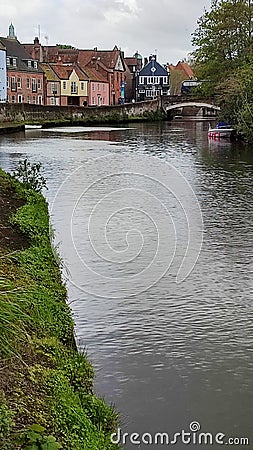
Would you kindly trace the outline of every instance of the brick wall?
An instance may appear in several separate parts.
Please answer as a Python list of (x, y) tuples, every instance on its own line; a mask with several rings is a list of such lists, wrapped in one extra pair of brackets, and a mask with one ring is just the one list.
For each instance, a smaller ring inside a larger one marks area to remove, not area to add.
[(58, 106), (42, 106), (30, 104), (0, 104), (0, 122), (40, 122), (54, 120), (69, 120), (74, 119), (99, 121), (100, 117), (102, 119), (113, 116), (128, 117), (141, 116), (146, 112), (155, 112), (159, 109), (158, 100), (152, 100), (137, 103), (113, 106), (89, 107), (72, 107), (68, 106), (64, 107)]

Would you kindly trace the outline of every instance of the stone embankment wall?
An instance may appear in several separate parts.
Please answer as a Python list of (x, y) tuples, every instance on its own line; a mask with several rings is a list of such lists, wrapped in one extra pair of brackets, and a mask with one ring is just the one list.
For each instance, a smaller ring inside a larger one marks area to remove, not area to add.
[(79, 107), (71, 106), (67, 107), (55, 106), (44, 106), (29, 104), (0, 104), (0, 122), (13, 122), (17, 123), (22, 122), (42, 122), (52, 121), (77, 120), (90, 122), (103, 121), (117, 119), (121, 120), (142, 117), (146, 115), (158, 112), (159, 108), (158, 100), (149, 101), (113, 106), (89, 107)]

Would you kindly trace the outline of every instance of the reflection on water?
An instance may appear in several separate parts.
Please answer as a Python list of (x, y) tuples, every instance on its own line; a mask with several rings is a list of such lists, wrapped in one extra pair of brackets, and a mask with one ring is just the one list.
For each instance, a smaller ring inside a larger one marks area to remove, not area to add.
[[(0, 165), (9, 171), (15, 168), (19, 159), (27, 157), (32, 161), (42, 161), (50, 190), (46, 193), (50, 205), (63, 180), (82, 163), (106, 154), (144, 154), (152, 158), (157, 157), (174, 165), (190, 182), (201, 205), (204, 222), (204, 242), (201, 254), (196, 266), (190, 277), (180, 285), (173, 283), (170, 271), (157, 285), (135, 297), (125, 297), (121, 299), (98, 298), (69, 285), (69, 296), (76, 323), (76, 332), (79, 344), (87, 349), (91, 359), (97, 369), (96, 390), (108, 400), (114, 403), (121, 413), (123, 428), (129, 432), (153, 432), (162, 431), (172, 433), (183, 428), (187, 430), (191, 421), (196, 420), (201, 423), (203, 431), (222, 432), (229, 436), (247, 436), (253, 440), (251, 420), (253, 392), (253, 309), (252, 302), (253, 282), (252, 276), (253, 232), (252, 221), (253, 149), (241, 143), (232, 143), (225, 141), (208, 141), (207, 136), (208, 123), (190, 122), (178, 123), (139, 123), (126, 129), (95, 131), (87, 133), (66, 133), (62, 131), (33, 131), (0, 138)], [(64, 229), (66, 206), (71, 199), (72, 191), (52, 221), (59, 234)], [(80, 267), (74, 266), (65, 245), (64, 261), (69, 270), (79, 273), (81, 283), (85, 284)], [(111, 233), (111, 245), (119, 245), (119, 237)], [(94, 195), (102, 194), (107, 186), (100, 185)], [(143, 227), (141, 214), (135, 217)], [(83, 242), (83, 236), (80, 228), (80, 249)]]

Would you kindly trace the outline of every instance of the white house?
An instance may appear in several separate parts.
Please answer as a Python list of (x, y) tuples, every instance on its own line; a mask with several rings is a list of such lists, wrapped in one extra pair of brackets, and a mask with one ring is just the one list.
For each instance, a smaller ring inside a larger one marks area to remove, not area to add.
[(7, 98), (7, 81), (6, 62), (6, 50), (4, 46), (3, 46), (0, 41), (0, 103), (6, 102)]

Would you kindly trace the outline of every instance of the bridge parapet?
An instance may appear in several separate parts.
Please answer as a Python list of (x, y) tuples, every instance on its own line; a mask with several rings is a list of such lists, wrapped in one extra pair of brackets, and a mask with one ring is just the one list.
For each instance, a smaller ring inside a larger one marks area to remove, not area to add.
[(206, 103), (216, 105), (217, 102), (216, 102), (214, 98), (208, 97), (189, 95), (169, 95), (167, 96), (163, 96), (162, 99), (162, 105), (171, 104), (182, 103), (189, 102), (193, 102)]
[(194, 96), (192, 95), (188, 96), (176, 95), (171, 96), (167, 96), (162, 98), (161, 105), (162, 109), (167, 113), (175, 109), (193, 108), (197, 108), (199, 110), (208, 110), (219, 111), (220, 107), (216, 104), (215, 99), (211, 98), (207, 98), (202, 96)]

